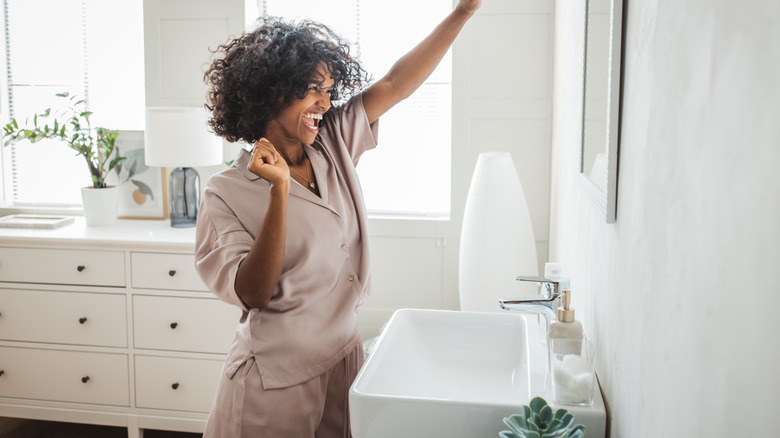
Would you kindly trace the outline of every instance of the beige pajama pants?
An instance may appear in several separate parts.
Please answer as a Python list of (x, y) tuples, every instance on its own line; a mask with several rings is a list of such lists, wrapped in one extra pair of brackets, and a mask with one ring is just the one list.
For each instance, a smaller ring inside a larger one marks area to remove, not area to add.
[(264, 390), (254, 357), (242, 364), (232, 378), (222, 372), (203, 438), (351, 438), (348, 405), (348, 391), (364, 360), (362, 346), (359, 342), (357, 347), (345, 358), (325, 373), (301, 384), (285, 388)]

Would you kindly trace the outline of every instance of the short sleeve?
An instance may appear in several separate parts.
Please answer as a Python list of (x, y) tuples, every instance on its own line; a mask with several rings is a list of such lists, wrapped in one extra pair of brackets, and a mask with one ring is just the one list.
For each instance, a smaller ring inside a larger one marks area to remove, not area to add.
[(251, 248), (253, 240), (251, 236), (218, 196), (208, 189), (205, 193), (196, 227), (195, 267), (202, 280), (215, 295), (222, 300), (245, 310), (249, 309), (235, 291), (235, 280), (240, 264)]
[(363, 92), (354, 96), (345, 105), (334, 108), (326, 114), (326, 125), (321, 135), (321, 141), (326, 144), (337, 144), (345, 148), (352, 159), (354, 165), (356, 165), (360, 157), (365, 151), (375, 148), (378, 143), (378, 120), (370, 124), (363, 104)]

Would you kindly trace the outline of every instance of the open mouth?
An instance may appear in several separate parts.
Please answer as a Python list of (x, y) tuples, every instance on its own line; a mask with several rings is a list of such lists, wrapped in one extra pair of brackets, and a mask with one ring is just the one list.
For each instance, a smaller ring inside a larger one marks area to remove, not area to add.
[(303, 116), (303, 121), (305, 126), (311, 131), (317, 134), (318, 130), (319, 124), (323, 117), (322, 113), (305, 113)]

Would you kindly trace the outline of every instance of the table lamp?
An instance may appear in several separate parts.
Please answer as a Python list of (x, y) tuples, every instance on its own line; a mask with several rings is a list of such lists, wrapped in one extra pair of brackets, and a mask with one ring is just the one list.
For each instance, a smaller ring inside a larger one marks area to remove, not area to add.
[(208, 112), (203, 108), (193, 107), (146, 107), (144, 141), (145, 149), (145, 163), (150, 166), (165, 167), (174, 167), (169, 178), (169, 206), (170, 223), (172, 227), (183, 228), (195, 226), (200, 200), (200, 186), (199, 175), (193, 167), (217, 165), (223, 162), (223, 151), (221, 138), (210, 132), (207, 123)]

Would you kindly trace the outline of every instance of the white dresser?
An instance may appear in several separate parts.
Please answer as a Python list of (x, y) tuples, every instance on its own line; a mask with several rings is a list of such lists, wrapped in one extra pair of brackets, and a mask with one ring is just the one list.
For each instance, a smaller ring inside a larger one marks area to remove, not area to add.
[(199, 279), (194, 268), (194, 229), (173, 229), (167, 221), (124, 220), (110, 227), (86, 227), (80, 217), (73, 223), (54, 230), (0, 229), (0, 416), (128, 427), (128, 437), (141, 437), (144, 429), (155, 429), (202, 432), (216, 387), (224, 356), (234, 337), (241, 310), (216, 299)]

